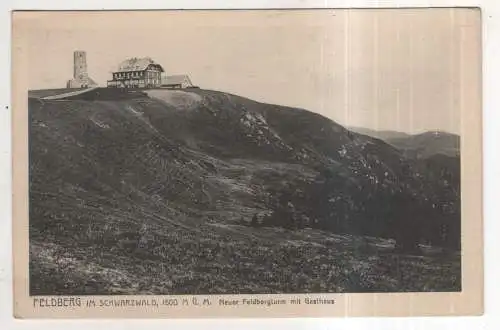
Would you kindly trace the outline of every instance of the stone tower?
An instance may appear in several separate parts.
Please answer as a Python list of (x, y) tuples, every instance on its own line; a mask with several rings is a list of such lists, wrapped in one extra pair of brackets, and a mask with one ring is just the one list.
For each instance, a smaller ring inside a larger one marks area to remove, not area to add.
[(73, 75), (73, 79), (67, 82), (67, 88), (77, 88), (94, 87), (98, 85), (88, 76), (87, 66), (86, 51), (75, 51), (73, 55), (74, 60)]
[(74, 54), (74, 69), (73, 78), (76, 79), (82, 79), (88, 75), (87, 69), (86, 54), (84, 51), (75, 51)]

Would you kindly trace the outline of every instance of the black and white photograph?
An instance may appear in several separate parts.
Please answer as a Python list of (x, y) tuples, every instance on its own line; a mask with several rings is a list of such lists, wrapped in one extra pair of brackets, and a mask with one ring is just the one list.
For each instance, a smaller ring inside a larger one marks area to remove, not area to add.
[(26, 44), (28, 92), (29, 206), (29, 296), (108, 295), (182, 295), (461, 292), (463, 256), (461, 152), (464, 88), (462, 71), (468, 60), (464, 55), (464, 26), (452, 9), (428, 10), (286, 10), (216, 11), (217, 19), (208, 11), (176, 11), (152, 12), (138, 25), (134, 11), (111, 19), (113, 13), (99, 12), (36, 15), (18, 25)]

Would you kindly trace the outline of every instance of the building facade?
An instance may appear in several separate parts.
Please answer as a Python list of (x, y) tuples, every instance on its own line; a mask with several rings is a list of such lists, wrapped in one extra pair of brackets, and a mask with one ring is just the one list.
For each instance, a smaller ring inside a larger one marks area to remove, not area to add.
[(148, 58), (132, 58), (126, 60), (119, 65), (118, 70), (112, 73), (112, 80), (107, 81), (107, 87), (128, 88), (147, 88), (160, 87), (162, 82), (161, 75), (165, 72), (163, 68), (160, 64), (154, 62), (151, 58), (147, 57)]
[(73, 78), (67, 82), (67, 88), (79, 88), (96, 87), (97, 83), (89, 77), (88, 72), (87, 66), (86, 51), (75, 51), (74, 54), (73, 74)]

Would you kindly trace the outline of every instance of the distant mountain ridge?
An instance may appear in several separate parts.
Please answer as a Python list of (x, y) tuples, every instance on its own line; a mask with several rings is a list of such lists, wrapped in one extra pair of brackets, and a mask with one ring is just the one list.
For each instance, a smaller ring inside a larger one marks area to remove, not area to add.
[(437, 154), (441, 154), (454, 157), (458, 157), (460, 154), (460, 136), (452, 133), (441, 131), (429, 131), (417, 134), (413, 134), (391, 131), (378, 131), (370, 129), (360, 128), (350, 128), (354, 131), (363, 134), (381, 139), (401, 150), (407, 156), (413, 158), (425, 158)]
[(350, 130), (357, 133), (373, 137), (384, 140), (385, 142), (387, 139), (400, 138), (406, 138), (411, 136), (412, 135), (408, 133), (389, 130), (377, 130), (368, 128), (358, 127), (349, 127)]

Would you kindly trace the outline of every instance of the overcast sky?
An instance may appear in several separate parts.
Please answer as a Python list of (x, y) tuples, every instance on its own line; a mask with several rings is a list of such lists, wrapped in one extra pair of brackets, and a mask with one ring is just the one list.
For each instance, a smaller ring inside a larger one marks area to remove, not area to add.
[(89, 75), (103, 86), (118, 63), (129, 57), (149, 56), (162, 65), (168, 74), (189, 74), (193, 83), (203, 88), (225, 91), (265, 102), (299, 107), (320, 113), (344, 125), (413, 132), (436, 129), (460, 133), (460, 113), (461, 96), (466, 88), (462, 70), (469, 65), (475, 66), (474, 50), (469, 50), (477, 31), (474, 25), (476, 15), (467, 10), (436, 9), (432, 10), (383, 10), (233, 11), (212, 11), (117, 13), (112, 12), (27, 14), (17, 20), (13, 28), (23, 40), (23, 50), (28, 53), (30, 89), (55, 88), (64, 87), (67, 80), (72, 77), (73, 50), (83, 50), (87, 52)]

